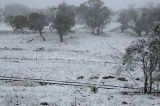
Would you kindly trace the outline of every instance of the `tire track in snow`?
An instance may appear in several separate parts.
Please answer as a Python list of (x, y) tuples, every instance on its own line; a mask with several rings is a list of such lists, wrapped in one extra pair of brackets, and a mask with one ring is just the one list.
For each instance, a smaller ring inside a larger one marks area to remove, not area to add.
[(0, 80), (7, 81), (25, 81), (23, 82), (28, 81), (36, 83), (41, 83), (47, 85), (47, 84), (52, 85), (67, 86), (73, 86), (88, 87), (94, 87), (94, 86), (98, 88), (105, 89), (114, 89), (118, 88), (133, 89), (140, 89), (138, 88), (133, 88), (121, 86), (113, 85), (98, 84), (93, 83), (95, 84), (91, 83), (82, 83), (78, 82), (64, 81), (51, 80), (37, 79), (19, 78), (21, 77), (12, 77), (0, 76)]

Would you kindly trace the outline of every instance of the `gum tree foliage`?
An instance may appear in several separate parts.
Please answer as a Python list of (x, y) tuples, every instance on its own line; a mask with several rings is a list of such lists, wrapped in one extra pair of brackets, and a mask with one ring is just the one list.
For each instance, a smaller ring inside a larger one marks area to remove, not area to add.
[(131, 8), (130, 9), (126, 9), (121, 12), (119, 16), (118, 21), (121, 25), (121, 27), (120, 27), (122, 32), (124, 32), (124, 30), (126, 30), (130, 28), (131, 29), (136, 32), (140, 37), (142, 35), (140, 34), (144, 31), (146, 31), (148, 34), (148, 29), (147, 31), (148, 25), (147, 27), (148, 22), (147, 22), (149, 18), (148, 15), (147, 10), (143, 9), (139, 9)]
[(88, 26), (92, 29), (92, 33), (94, 33), (95, 35), (95, 31), (96, 29), (96, 34), (100, 35), (103, 31), (104, 26), (110, 21), (110, 16), (111, 12), (105, 5), (104, 7), (104, 2), (99, 0), (90, 0), (83, 5), (80, 5), (86, 8), (86, 14), (84, 11), (84, 15), (86, 15), (85, 17), (85, 21), (87, 25)]
[(56, 17), (54, 21), (54, 26), (57, 31), (58, 35), (59, 33), (60, 38), (60, 42), (63, 42), (63, 35), (64, 35), (71, 30), (71, 29), (75, 24), (75, 15), (73, 10), (72, 12), (72, 8), (71, 10), (70, 6), (67, 5), (63, 3), (64, 4), (60, 4), (57, 11)]
[(136, 8), (131, 8), (127, 10), (127, 9), (121, 12), (119, 16), (118, 22), (122, 23), (121, 24), (121, 30), (122, 32), (127, 29), (129, 28), (136, 32), (137, 34), (137, 35), (141, 36), (143, 31), (144, 33), (145, 31), (146, 36), (147, 35), (151, 32), (152, 32), (151, 28), (154, 24), (154, 22), (159, 21), (160, 21), (160, 14), (159, 16), (160, 9), (159, 11), (160, 7), (158, 6), (156, 7), (147, 7), (135, 9)]
[(129, 10), (129, 15), (131, 19), (132, 23), (131, 25), (131, 29), (136, 32), (138, 36), (141, 36), (141, 34), (143, 30), (145, 27), (145, 20), (143, 20), (143, 16), (141, 12), (142, 12), (141, 9), (135, 9), (133, 8)]
[(160, 11), (160, 5), (159, 5), (156, 7), (152, 8), (152, 15), (151, 13), (152, 20), (156, 21), (160, 21), (160, 13), (159, 15)]
[(51, 8), (47, 8), (46, 13), (46, 15), (48, 19), (49, 23), (53, 23), (54, 19), (55, 19), (56, 11), (57, 10), (56, 7), (49, 7)]
[[(133, 42), (131, 46), (129, 46), (126, 50), (126, 52), (123, 57), (123, 65), (128, 69), (133, 71), (134, 70), (138, 67), (143, 71), (144, 79), (144, 93), (152, 93), (152, 86), (154, 81), (152, 77), (154, 72), (157, 71), (159, 71), (160, 73), (160, 38), (160, 34), (159, 32), (154, 38), (147, 40), (139, 40), (135, 42)], [(160, 32), (160, 23), (158, 27), (156, 25), (156, 30), (154, 30), (155, 32), (159, 28), (158, 32), (159, 31)]]
[(122, 10), (122, 11), (119, 15), (119, 17), (117, 21), (121, 24), (120, 28), (123, 33), (124, 31), (124, 30), (128, 29), (129, 25), (129, 23), (130, 19), (128, 10)]
[(69, 7), (74, 14), (75, 18), (75, 23), (79, 23), (78, 16), (78, 6), (73, 5), (69, 5)]
[(49, 7), (51, 8), (47, 8), (46, 14), (49, 24), (49, 30), (52, 31), (54, 30), (54, 24), (53, 24), (56, 14), (57, 8), (55, 7)]
[(137, 12), (137, 15), (134, 19), (136, 20), (133, 20), (135, 24), (135, 26), (133, 26), (133, 30), (140, 36), (141, 36), (143, 31), (147, 34), (146, 35), (150, 32), (151, 26), (153, 25), (152, 16), (151, 18), (151, 13), (150, 9), (146, 8), (142, 8), (136, 11), (140, 11), (139, 15)]
[(12, 16), (9, 16), (5, 17), (5, 23), (11, 26), (14, 32), (15, 30), (14, 21), (14, 17)]
[(40, 37), (44, 40), (42, 41), (46, 41), (45, 37), (44, 37), (42, 32), (44, 28), (44, 27), (48, 25), (47, 17), (45, 15), (38, 13), (31, 13), (29, 17), (29, 29), (33, 30), (34, 31), (38, 31), (40, 35)]
[(28, 20), (27, 17), (19, 15), (20, 16), (16, 16), (14, 17), (14, 21), (15, 29), (16, 31), (21, 30), (23, 31), (24, 28), (27, 28), (28, 24)]
[(80, 23), (84, 24), (85, 22), (85, 18), (87, 15), (87, 11), (85, 11), (89, 9), (88, 8), (85, 4), (86, 3), (81, 4), (77, 9), (77, 15), (80, 22)]
[(4, 21), (4, 10), (1, 6), (1, 3), (0, 5), (0, 22)]
[(73, 11), (76, 16), (77, 14), (78, 7), (74, 5), (69, 5), (69, 7), (72, 11), (72, 13)]
[(16, 16), (10, 16), (6, 17), (5, 21), (9, 26), (10, 24), (13, 30), (14, 31), (18, 31), (19, 30), (23, 31), (25, 27), (26, 29), (28, 25), (28, 21), (27, 17), (20, 15)]

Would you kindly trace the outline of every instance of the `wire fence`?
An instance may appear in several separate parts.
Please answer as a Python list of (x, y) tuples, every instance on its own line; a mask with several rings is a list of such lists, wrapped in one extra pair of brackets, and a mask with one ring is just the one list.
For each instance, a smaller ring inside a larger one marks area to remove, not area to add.
[(77, 59), (70, 59), (56, 58), (38, 58), (40, 57), (35, 58), (21, 57), (22, 58), (17, 57), (3, 56), (5, 57), (0, 57), (1, 60), (8, 60), (19, 61), (17, 60), (22, 61), (43, 61), (41, 60), (46, 61), (56, 62), (57, 64), (57, 62), (61, 63), (72, 64), (76, 64), (89, 65), (98, 66), (102, 66), (107, 67), (109, 65), (116, 65), (119, 63), (108, 61), (99, 61), (89, 60), (83, 59), (77, 60), (79, 59), (75, 60)]

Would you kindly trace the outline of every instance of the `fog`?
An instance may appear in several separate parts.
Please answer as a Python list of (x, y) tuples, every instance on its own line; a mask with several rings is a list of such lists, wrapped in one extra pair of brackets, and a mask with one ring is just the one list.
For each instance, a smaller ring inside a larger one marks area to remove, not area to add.
[[(78, 6), (79, 5), (84, 2), (88, 0), (0, 0), (0, 2), (1, 6), (5, 6), (7, 4), (16, 3), (25, 5), (31, 8), (44, 8), (52, 6), (56, 6), (60, 3), (65, 2), (69, 4), (73, 4)], [(117, 10), (122, 8), (126, 8), (129, 6), (127, 5), (134, 4), (138, 7), (143, 6), (150, 4), (151, 4), (152, 1), (155, 5), (160, 3), (160, 0), (103, 0), (108, 7), (114, 10)]]

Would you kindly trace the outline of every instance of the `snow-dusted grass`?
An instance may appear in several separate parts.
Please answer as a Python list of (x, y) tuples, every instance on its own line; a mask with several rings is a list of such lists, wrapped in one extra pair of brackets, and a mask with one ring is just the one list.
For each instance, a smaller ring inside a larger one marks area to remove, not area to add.
[(83, 87), (79, 87), (59, 86), (49, 86), (41, 87), (43, 86), (31, 87), (11, 87), (1, 86), (0, 95), (0, 100), (1, 106), (14, 106), (14, 104), (18, 104), (21, 106), (39, 106), (40, 104), (41, 103), (46, 102), (50, 105), (48, 106), (71, 106), (76, 103), (79, 106), (122, 106), (124, 105), (123, 102), (127, 102), (126, 106), (150, 106), (154, 105), (155, 106), (160, 106), (159, 97), (142, 95), (143, 96), (137, 95), (120, 95), (118, 91), (116, 90), (106, 90), (100, 89), (99, 88), (98, 93), (95, 94), (91, 92), (89, 88)]
[[(106, 33), (100, 36), (96, 35), (91, 35), (87, 30), (80, 26), (74, 28), (75, 32), (64, 36), (64, 42), (62, 43), (59, 42), (59, 36), (55, 32), (51, 32), (43, 33), (47, 41), (44, 43), (38, 34), (19, 34), (13, 33), (7, 34), (5, 33), (0, 35), (0, 76), (27, 78), (48, 80), (67, 81), (73, 81), (85, 83), (101, 84), (105, 84), (121, 86), (131, 86), (136, 87), (133, 82), (127, 74), (127, 73), (118, 74), (117, 70), (117, 66), (121, 63), (122, 54), (127, 46), (133, 41), (138, 39), (137, 37), (122, 33), (116, 32), (108, 32), (111, 28), (111, 26), (107, 26)], [(75, 101), (78, 106), (119, 106), (123, 105), (122, 102), (127, 102), (129, 106), (149, 106), (153, 104), (156, 106), (160, 105), (158, 101), (160, 98), (156, 97), (145, 96), (135, 95), (122, 95), (118, 92), (125, 90), (123, 89), (117, 88), (113, 90), (102, 89), (98, 89), (98, 93), (94, 94), (92, 93), (90, 88), (86, 87), (61, 86), (55, 85), (45, 86), (35, 85), (32, 87), (24, 86), (26, 83), (24, 85), (15, 83), (14, 82), (8, 83), (1, 82), (0, 93), (0, 103), (4, 106), (13, 106), (17, 103), (21, 106), (39, 106), (41, 102), (46, 102), (50, 104), (50, 106), (74, 106)], [(125, 77), (128, 81), (124, 82), (117, 80), (118, 77)], [(104, 79), (102, 78), (110, 75), (116, 77), (112, 79)], [(135, 78), (143, 76), (135, 71)], [(85, 78), (78, 79), (81, 75)], [(137, 83), (142, 84), (142, 80)]]

